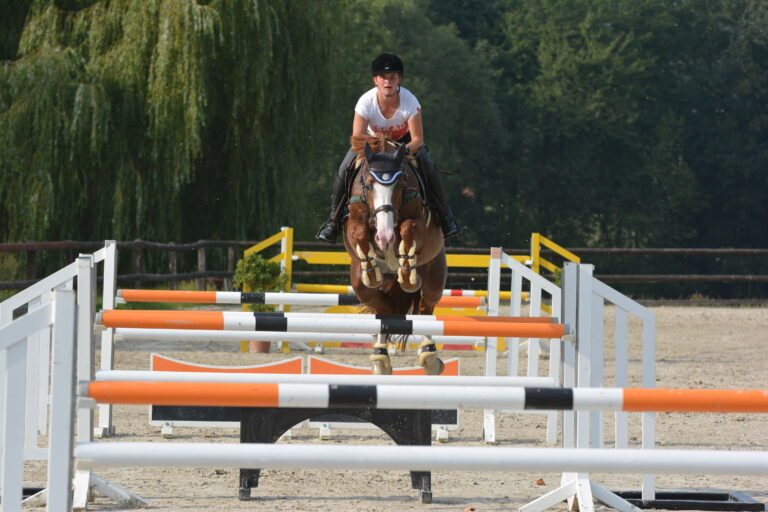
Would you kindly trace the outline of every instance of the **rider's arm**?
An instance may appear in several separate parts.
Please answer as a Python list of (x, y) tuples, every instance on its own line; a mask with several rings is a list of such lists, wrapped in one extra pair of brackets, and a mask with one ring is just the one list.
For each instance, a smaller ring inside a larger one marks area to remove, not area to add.
[(367, 134), (368, 124), (368, 120), (359, 114), (360, 113), (355, 112), (353, 121), (352, 134), (354, 136), (363, 136)]
[(416, 115), (412, 116), (408, 121), (408, 125), (411, 139), (407, 146), (411, 153), (416, 153), (424, 144), (422, 117), (420, 110)]

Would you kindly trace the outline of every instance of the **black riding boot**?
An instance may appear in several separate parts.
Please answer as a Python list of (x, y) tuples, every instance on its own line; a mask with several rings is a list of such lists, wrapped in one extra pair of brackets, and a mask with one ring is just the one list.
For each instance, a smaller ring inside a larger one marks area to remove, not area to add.
[(447, 205), (441, 177), (439, 172), (432, 160), (426, 147), (424, 145), (415, 155), (418, 161), (420, 169), (426, 177), (427, 185), (427, 200), (429, 205), (435, 210), (439, 217), (441, 228), (446, 239), (456, 235), (460, 232), (460, 228), (451, 210)]
[(329, 217), (320, 228), (315, 238), (331, 244), (336, 242), (343, 214), (343, 204), (347, 193), (348, 173), (352, 167), (353, 162), (356, 155), (350, 148), (341, 165), (334, 180), (331, 198), (331, 207)]

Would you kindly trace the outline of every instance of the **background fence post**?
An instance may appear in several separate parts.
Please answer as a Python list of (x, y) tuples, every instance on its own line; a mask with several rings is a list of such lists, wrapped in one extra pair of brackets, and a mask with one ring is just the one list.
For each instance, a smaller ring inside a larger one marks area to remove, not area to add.
[[(135, 238), (133, 248), (133, 270), (135, 274), (143, 274), (144, 272), (143, 268), (142, 247), (142, 240)], [(134, 288), (141, 288), (141, 279), (136, 279), (133, 284)]]
[[(30, 250), (26, 252), (26, 262), (27, 263), (26, 270), (26, 279), (31, 280), (35, 279), (37, 274), (37, 250)], [(33, 243), (28, 241), (27, 243)]]
[[(235, 246), (230, 246), (227, 250), (227, 272), (231, 273), (234, 272), (235, 258)], [(228, 291), (232, 289), (232, 276), (230, 275), (224, 279), (224, 290)]]
[[(169, 269), (169, 273), (174, 276), (177, 274), (177, 253), (174, 247), (176, 243), (170, 242), (172, 243), (168, 244), (172, 246), (169, 251), (168, 261)], [(170, 289), (175, 290), (179, 287), (176, 280), (172, 280), (170, 283)]]
[[(206, 270), (206, 251), (204, 246), (197, 247), (197, 271), (203, 274)], [(197, 288), (202, 291), (206, 290), (206, 279), (201, 277), (197, 279)], [(202, 243), (202, 241), (198, 241), (198, 243)]]

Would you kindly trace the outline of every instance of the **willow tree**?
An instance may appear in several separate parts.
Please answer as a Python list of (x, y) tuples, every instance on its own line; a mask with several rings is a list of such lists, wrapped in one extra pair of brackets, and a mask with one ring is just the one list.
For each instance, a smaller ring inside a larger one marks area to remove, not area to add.
[(0, 236), (4, 240), (84, 238), (183, 240), (202, 238), (253, 238), (275, 230), (281, 224), (302, 222), (315, 168), (330, 108), (321, 98), (327, 92), (318, 78), (329, 74), (336, 5), (308, 0), (254, 0), (250, 2), (169, 0), (53, 1), (20, 2), (16, 14), (18, 40), (2, 41), (4, 63), (0, 71)]

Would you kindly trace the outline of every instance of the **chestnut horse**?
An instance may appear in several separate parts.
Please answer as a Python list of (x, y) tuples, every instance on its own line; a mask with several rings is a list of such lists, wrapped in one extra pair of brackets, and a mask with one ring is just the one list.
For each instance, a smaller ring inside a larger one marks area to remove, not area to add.
[[(430, 212), (420, 195), (418, 178), (406, 158), (406, 147), (388, 139), (354, 135), (351, 140), (353, 149), (359, 154), (356, 162), (358, 173), (352, 185), (348, 208), (349, 214), (344, 227), (344, 244), (351, 257), (350, 276), (351, 285), (360, 300), (378, 315), (431, 314), (442, 295), (447, 275), (447, 266), (442, 233), (437, 217)], [(432, 339), (426, 336), (419, 349), (419, 361), (427, 374), (436, 375), (443, 372), (443, 363), (437, 356), (436, 347)], [(387, 350), (387, 337), (379, 334), (371, 358), (375, 374), (391, 374), (391, 364)], [(405, 349), (405, 337), (399, 346)]]

